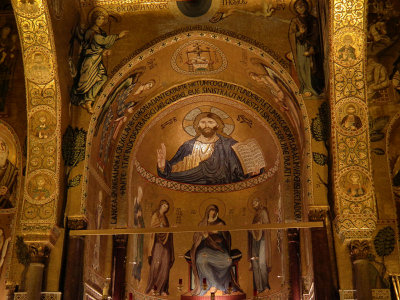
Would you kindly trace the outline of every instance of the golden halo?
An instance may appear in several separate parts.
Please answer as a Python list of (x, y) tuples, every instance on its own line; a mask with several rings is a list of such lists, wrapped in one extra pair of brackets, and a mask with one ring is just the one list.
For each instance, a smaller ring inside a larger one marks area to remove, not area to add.
[(351, 183), (351, 179), (353, 175), (357, 175), (359, 179), (359, 183), (362, 184), (366, 183), (365, 182), (365, 178), (364, 175), (360, 172), (356, 170), (351, 170), (353, 171), (349, 171), (346, 177), (347, 181)]
[(207, 198), (209, 199), (205, 200), (200, 204), (199, 209), (199, 213), (201, 217), (201, 220), (205, 217), (205, 213), (206, 209), (209, 205), (213, 204), (217, 206), (219, 210), (218, 215), (220, 218), (224, 217), (226, 212), (226, 208), (225, 204), (221, 199), (215, 198)]
[[(292, 0), (290, 3), (289, 7), (291, 12), (295, 15), (297, 15), (297, 13), (294, 7), (295, 2), (299, 0)], [(308, 3), (308, 13), (312, 13), (311, 12), (313, 8), (312, 1), (310, 0), (303, 0)]]
[(262, 196), (262, 193), (258, 192), (256, 192), (249, 196), (247, 203), (247, 206), (249, 210), (250, 211), (254, 211), (254, 209), (252, 205), (253, 200), (256, 198), (258, 198), (261, 204), (265, 207), (267, 206), (267, 200), (265, 196)]
[(98, 11), (101, 12), (102, 15), (104, 15), (104, 23), (105, 25), (108, 21), (109, 15), (107, 11), (104, 8), (100, 7), (95, 7), (89, 12), (88, 17), (88, 22), (90, 25), (94, 25), (92, 24), (91, 23), (92, 19), (92, 15), (96, 12)]
[(235, 128), (234, 122), (230, 116), (226, 113), (220, 109), (213, 106), (200, 106), (193, 109), (186, 114), (182, 122), (182, 126), (186, 133), (194, 137), (198, 135), (197, 130), (194, 126), (194, 122), (196, 118), (199, 114), (208, 112), (213, 113), (219, 117), (220, 117), (222, 122), (223, 122), (223, 126), (222, 131), (218, 129), (218, 133), (228, 136), (231, 135)]
[(17, 149), (16, 147), (14, 138), (9, 134), (8, 135), (9, 131), (8, 128), (0, 122), (0, 129), (1, 135), (0, 133), (0, 138), (4, 140), (8, 147), (9, 153), (7, 158), (10, 162), (16, 166), (17, 166), (18, 162), (17, 153)]
[(350, 106), (354, 107), (355, 111), (354, 113), (357, 114), (358, 112), (358, 108), (357, 104), (356, 104), (352, 102), (347, 104), (346, 104), (344, 108), (344, 112), (347, 113), (347, 110), (349, 106)]
[(168, 196), (164, 194), (160, 194), (162, 195), (157, 196), (157, 202), (155, 202), (155, 208), (152, 210), (154, 211), (159, 209), (159, 205), (160, 201), (165, 200), (169, 203), (169, 209), (166, 215), (170, 215), (174, 213), (174, 203), (172, 199)]

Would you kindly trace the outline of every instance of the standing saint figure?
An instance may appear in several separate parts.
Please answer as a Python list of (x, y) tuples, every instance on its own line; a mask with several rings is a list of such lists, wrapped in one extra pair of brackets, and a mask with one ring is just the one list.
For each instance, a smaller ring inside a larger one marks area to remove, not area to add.
[(294, 9), (297, 16), (292, 19), (289, 28), (289, 37), (297, 73), (300, 83), (300, 91), (305, 97), (316, 96), (320, 95), (323, 91), (324, 85), (323, 55), (320, 34), (319, 23), (317, 18), (310, 14), (310, 8), (309, 3), (305, 0), (296, 0), (294, 4)]
[(217, 114), (210, 112), (204, 112), (197, 115), (193, 123), (196, 133), (195, 137), (181, 145), (172, 159), (168, 161), (166, 159), (166, 148), (164, 144), (161, 144), (161, 148), (157, 150), (157, 163), (158, 175), (163, 178), (179, 182), (194, 184), (226, 184), (241, 181), (253, 175), (258, 175), (261, 170), (256, 174), (244, 174), (242, 166), (237, 155), (232, 147), (238, 142), (231, 137), (222, 135), (222, 131), (224, 124), (222, 120)]
[(13, 208), (13, 203), (14, 189), (16, 184), (18, 172), (17, 168), (8, 160), (9, 152), (9, 148), (4, 139), (0, 138), (0, 209)]
[[(174, 261), (174, 256), (173, 235), (169, 233), (156, 233), (151, 235), (148, 260), (150, 265), (150, 270), (147, 285), (145, 292), (147, 294), (166, 296), (168, 295), (169, 281), (169, 273)], [(165, 200), (161, 200), (158, 208), (153, 214), (151, 220), (151, 228), (160, 228), (169, 227), (169, 223), (166, 214), (169, 209), (169, 203)]]
[(77, 33), (78, 37), (81, 41), (81, 50), (77, 68), (77, 72), (72, 89), (71, 96), (71, 103), (75, 105), (79, 105), (84, 108), (90, 113), (93, 113), (93, 104), (97, 95), (106, 81), (107, 79), (107, 72), (103, 62), (103, 56), (107, 56), (111, 54), (110, 48), (114, 45), (115, 41), (122, 38), (127, 35), (128, 31), (123, 31), (118, 34), (112, 34), (108, 35), (101, 27), (108, 21), (108, 14), (106, 10), (102, 8), (96, 7), (89, 14), (88, 18), (90, 27), (79, 37), (79, 33)]
[[(269, 230), (252, 230), (248, 232), (248, 258), (251, 264), (251, 268), (253, 272), (253, 278), (254, 290), (257, 290), (257, 293), (261, 293), (267, 289), (270, 289), (269, 280), (269, 273), (271, 270), (271, 234)], [(266, 224), (270, 223), (267, 210), (262, 204), (259, 198), (255, 198), (252, 202), (252, 207), (255, 209), (255, 213), (252, 224)]]
[[(100, 235), (96, 235), (95, 244), (94, 243), (93, 254), (93, 262), (92, 266), (94, 270), (99, 271), (100, 269), (100, 253), (101, 241), (101, 237)], [(96, 230), (98, 230), (102, 227), (103, 211), (103, 193), (101, 189), (98, 193), (98, 202), (96, 210), (96, 219), (95, 226)]]
[[(135, 234), (133, 237), (133, 257), (134, 261), (132, 273), (133, 277), (139, 281), (141, 280), (141, 272), (143, 264), (143, 250), (144, 234)], [(143, 191), (141, 186), (138, 187), (138, 194), (136, 198), (135, 196), (133, 208), (134, 224), (134, 228), (144, 228), (145, 226), (143, 216), (143, 212), (141, 202), (143, 195)]]
[[(224, 293), (228, 293), (228, 288), (231, 287), (233, 291), (242, 291), (235, 279), (232, 266), (233, 266), (232, 259), (230, 255), (231, 247), (231, 236), (229, 231), (213, 231), (211, 232), (195, 232), (193, 239), (193, 244), (190, 253), (194, 277), (195, 286), (192, 292), (193, 295), (203, 295), (209, 291), (214, 294), (218, 289)], [(198, 226), (227, 225), (218, 215), (219, 210), (218, 206), (211, 204), (206, 209), (204, 217)], [(202, 288), (202, 283), (205, 279), (207, 285), (206, 289)]]

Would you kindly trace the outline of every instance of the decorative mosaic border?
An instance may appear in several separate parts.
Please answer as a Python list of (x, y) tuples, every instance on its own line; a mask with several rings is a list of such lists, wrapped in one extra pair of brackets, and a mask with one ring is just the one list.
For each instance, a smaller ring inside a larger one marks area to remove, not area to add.
[(229, 184), (219, 185), (197, 185), (180, 183), (173, 181), (166, 180), (157, 176), (155, 176), (140, 165), (140, 163), (136, 160), (134, 161), (136, 169), (140, 175), (148, 181), (156, 184), (162, 187), (176, 191), (189, 192), (208, 193), (212, 193), (231, 192), (238, 191), (250, 188), (268, 180), (270, 178), (277, 172), (280, 162), (279, 156), (278, 156), (273, 166), (266, 172), (260, 175), (250, 179), (241, 182)]
[[(49, 237), (49, 233), (56, 223), (56, 214), (58, 205), (61, 156), (61, 102), (58, 75), (56, 67), (57, 63), (54, 39), (48, 7), (46, 0), (35, 0), (33, 4), (16, 0), (12, 0), (16, 20), (18, 27), (24, 65), (28, 122), (27, 160), (25, 190), (20, 222), (22, 231), (26, 236), (28, 242), (32, 236), (36, 239), (41, 236), (46, 243)], [(45, 200), (38, 202), (28, 198), (27, 188), (34, 178), (34, 174), (49, 174), (54, 179), (53, 192)], [(55, 122), (53, 132), (40, 140), (34, 136), (32, 125), (36, 120), (39, 110), (45, 111)], [(42, 211), (33, 218), (27, 217), (32, 209)], [(37, 64), (34, 59), (40, 56), (44, 64)], [(38, 165), (32, 164), (30, 160), (34, 161), (43, 163)], [(51, 148), (55, 151), (45, 151)], [(39, 70), (41, 75), (37, 76)]]
[[(306, 155), (306, 165), (303, 171), (306, 178), (312, 178), (311, 134), (309, 128), (309, 120), (305, 104), (294, 81), (289, 74), (283, 67), (288, 68), (288, 64), (281, 58), (268, 48), (262, 44), (245, 36), (228, 31), (218, 29), (206, 26), (193, 26), (174, 31), (156, 39), (137, 50), (113, 69), (111, 79), (106, 83), (102, 93), (96, 101), (95, 113), (92, 115), (89, 126), (87, 141), (85, 165), (83, 173), (83, 177), (81, 201), (81, 213), (85, 214), (89, 179), (89, 162), (93, 137), (97, 118), (101, 112), (101, 108), (107, 99), (107, 95), (111, 92), (116, 85), (121, 82), (121, 79), (128, 75), (136, 65), (141, 63), (145, 59), (150, 57), (156, 54), (163, 49), (182, 41), (194, 38), (204, 38), (218, 40), (252, 52), (254, 54), (273, 66), (278, 70), (280, 75), (286, 82), (294, 92), (300, 107), (305, 127), (305, 134), (306, 138), (303, 155)], [(305, 200), (309, 203), (313, 204), (313, 185), (309, 181), (305, 195)]]
[[(367, 0), (330, 0), (331, 11), (329, 28), (330, 57), (330, 92), (332, 127), (331, 132), (332, 136), (333, 168), (334, 187), (337, 191), (341, 190), (341, 183), (348, 172), (356, 172), (368, 180), (369, 189), (365, 197), (358, 198), (358, 194), (347, 198), (342, 193), (335, 193), (335, 201), (336, 215), (335, 223), (337, 231), (343, 239), (371, 238), (376, 225), (377, 215), (371, 165), (369, 133), (368, 122), (364, 121), (361, 128), (355, 132), (351, 131), (343, 131), (340, 127), (340, 121), (337, 117), (343, 104), (350, 101), (354, 103), (358, 111), (362, 111), (361, 115), (368, 116), (368, 108), (366, 96), (366, 48), (365, 35), (367, 23)], [(350, 36), (354, 42), (352, 46), (357, 48), (357, 57), (352, 61), (346, 61), (337, 54), (344, 45), (343, 40), (344, 35)]]
[(251, 51), (256, 50), (259, 55), (263, 57), (269, 57), (279, 65), (288, 70), (289, 68), (289, 63), (272, 50), (260, 42), (251, 38), (235, 32), (223, 29), (205, 25), (194, 25), (175, 30), (160, 36), (134, 51), (133, 53), (121, 61), (118, 65), (114, 67), (109, 77), (111, 77), (120, 71), (123, 67), (134, 59), (140, 58), (140, 56), (148, 52), (153, 53), (154, 47), (158, 44), (162, 43), (162, 46), (166, 46), (170, 43), (169, 40), (172, 40), (176, 42), (184, 37), (191, 37), (194, 32), (204, 32), (203, 35), (198, 35), (201, 37), (212, 35), (214, 39), (220, 39), (230, 43), (235, 43), (240, 47)]

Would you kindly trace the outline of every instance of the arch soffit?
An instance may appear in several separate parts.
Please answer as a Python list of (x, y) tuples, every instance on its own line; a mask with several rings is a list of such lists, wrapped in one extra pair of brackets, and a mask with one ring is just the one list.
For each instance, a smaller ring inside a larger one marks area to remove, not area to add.
[[(61, 170), (61, 96), (58, 76), (56, 52), (50, 14), (46, 0), (37, 0), (30, 6), (21, 1), (11, 0), (17, 24), (22, 53), (25, 77), (25, 83), (27, 103), (27, 159), (26, 176), (24, 192), (24, 205), (21, 205), (21, 218), (22, 230), (26, 236), (26, 242), (35, 242), (54, 243), (57, 237), (53, 235), (55, 226), (57, 222), (58, 202), (63, 200), (59, 196)], [(55, 120), (54, 132), (45, 139), (39, 142), (32, 131), (32, 123), (38, 115), (38, 111), (44, 111)], [(52, 192), (39, 203), (32, 199), (28, 200), (27, 186), (39, 176), (44, 176), (51, 179)], [(50, 161), (50, 165), (34, 167), (29, 163), (35, 154), (39, 148), (38, 156), (44, 161)], [(36, 65), (35, 56), (39, 53), (46, 62), (42, 66)], [(42, 74), (40, 78), (35, 76), (35, 68), (41, 67)]]

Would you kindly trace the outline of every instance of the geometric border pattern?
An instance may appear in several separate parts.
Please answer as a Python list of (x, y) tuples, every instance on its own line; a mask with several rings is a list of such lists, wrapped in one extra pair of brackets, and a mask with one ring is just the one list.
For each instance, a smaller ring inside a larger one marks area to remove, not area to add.
[[(281, 78), (285, 80), (286, 84), (293, 90), (299, 103), (305, 126), (305, 133), (306, 137), (304, 154), (306, 157), (306, 178), (312, 178), (311, 134), (308, 126), (309, 122), (306, 108), (303, 100), (294, 81), (287, 71), (282, 66), (284, 63), (261, 44), (254, 41), (245, 39), (245, 37), (239, 35), (235, 35), (228, 31), (218, 30), (204, 26), (194, 26), (192, 27), (184, 28), (168, 34), (163, 38), (161, 37), (143, 47), (125, 59), (111, 71), (113, 75), (105, 84), (102, 92), (99, 96), (96, 103), (95, 112), (92, 116), (90, 121), (87, 138), (86, 154), (82, 185), (81, 207), (80, 214), (85, 214), (86, 210), (86, 203), (88, 194), (89, 174), (89, 163), (95, 126), (97, 118), (101, 111), (101, 107), (105, 103), (107, 96), (120, 82), (126, 76), (134, 69), (136, 65), (141, 63), (146, 59), (155, 55), (160, 51), (175, 44), (185, 40), (191, 40), (195, 38), (215, 40), (230, 44), (242, 49), (249, 51), (254, 55), (278, 67)], [(312, 184), (307, 184), (306, 198), (308, 203), (313, 203), (313, 189)]]
[(255, 186), (265, 181), (270, 178), (275, 174), (278, 169), (280, 160), (278, 156), (273, 166), (264, 173), (260, 175), (242, 182), (220, 185), (196, 185), (180, 183), (174, 181), (166, 180), (152, 174), (140, 165), (140, 164), (136, 159), (134, 162), (138, 173), (147, 180), (160, 186), (166, 188), (173, 190), (187, 192), (212, 193), (232, 192), (247, 189)]
[[(27, 242), (38, 241), (49, 242), (49, 237), (56, 223), (59, 194), (59, 189), (61, 154), (61, 101), (58, 75), (56, 67), (57, 63), (54, 39), (51, 24), (51, 20), (46, 0), (35, 0), (33, 5), (16, 0), (12, 0), (13, 7), (18, 28), (23, 58), (27, 104), (27, 160), (25, 190), (21, 211), (21, 230)], [(45, 199), (41, 199), (40, 203), (32, 199), (27, 202), (27, 186), (35, 184), (35, 175), (51, 176), (54, 180), (53, 192)], [(39, 140), (35, 136), (32, 124), (38, 110), (45, 110), (55, 122), (55, 128), (54, 133)], [(36, 161), (46, 162), (35, 168), (30, 162), (34, 157)], [(40, 57), (44, 63), (36, 64), (35, 58)], [(36, 210), (37, 214), (31, 215)], [(42, 74), (36, 77), (35, 74)]]
[[(330, 0), (330, 12), (331, 10), (329, 29), (330, 61), (329, 65), (331, 117), (332, 121), (331, 133), (333, 165), (333, 173), (335, 196), (335, 204), (336, 216), (335, 223), (337, 231), (343, 239), (360, 239), (371, 238), (376, 227), (377, 215), (371, 165), (370, 146), (368, 122), (364, 121), (361, 128), (356, 131), (343, 131), (338, 119), (339, 109), (343, 110), (343, 103), (353, 102), (359, 112), (364, 116), (368, 116), (368, 109), (366, 93), (366, 46), (365, 35), (367, 23), (366, 16), (367, 0)], [(344, 63), (338, 54), (344, 45), (342, 39), (344, 31), (355, 40), (361, 36), (361, 49), (357, 49), (359, 54), (353, 61)], [(357, 173), (359, 178), (363, 178), (365, 185), (368, 189), (364, 188), (365, 194), (360, 197), (356, 195), (346, 195), (343, 191), (347, 189), (345, 185), (348, 181), (350, 172)]]

